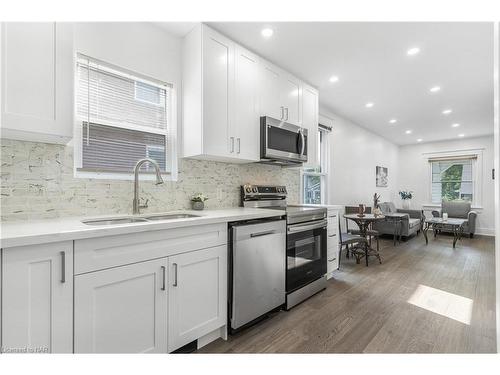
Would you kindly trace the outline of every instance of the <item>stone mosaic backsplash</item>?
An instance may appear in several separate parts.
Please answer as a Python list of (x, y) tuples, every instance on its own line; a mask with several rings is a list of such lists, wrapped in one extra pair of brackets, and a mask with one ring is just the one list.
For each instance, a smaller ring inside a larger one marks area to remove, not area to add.
[[(67, 146), (0, 139), (1, 153), (1, 221), (32, 220), (70, 216), (83, 216), (125, 214), (132, 214), (133, 180), (112, 180), (81, 178), (75, 178), (73, 172), (73, 147)], [(299, 203), (299, 170), (259, 164), (247, 164), (243, 165), (186, 159), (179, 159), (178, 182), (167, 181), (161, 185), (155, 185), (153, 181), (141, 181), (141, 198), (149, 199), (149, 208), (142, 210), (146, 214), (191, 208), (189, 198), (194, 194), (200, 192), (208, 196), (209, 200), (205, 202), (207, 209), (227, 208), (239, 206), (239, 186), (246, 183), (286, 185), (289, 193), (288, 203)]]

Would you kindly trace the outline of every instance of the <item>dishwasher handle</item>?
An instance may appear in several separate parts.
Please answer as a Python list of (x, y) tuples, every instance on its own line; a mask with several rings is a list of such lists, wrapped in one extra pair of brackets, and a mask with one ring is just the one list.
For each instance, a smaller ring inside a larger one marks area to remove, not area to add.
[(254, 238), (255, 237), (259, 237), (274, 234), (277, 232), (275, 230), (271, 230), (269, 231), (253, 233), (250, 234), (250, 237)]

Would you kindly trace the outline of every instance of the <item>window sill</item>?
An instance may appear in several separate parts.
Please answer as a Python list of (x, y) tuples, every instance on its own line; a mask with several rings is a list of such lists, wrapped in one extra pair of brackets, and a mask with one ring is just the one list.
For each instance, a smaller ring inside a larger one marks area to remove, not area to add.
[[(135, 178), (134, 173), (120, 173), (100, 172), (80, 171), (76, 170), (74, 174), (74, 178), (98, 179), (115, 180), (119, 180), (134, 181)], [(153, 173), (139, 173), (139, 181), (155, 181), (157, 176)], [(162, 172), (161, 175), (164, 181), (176, 181), (173, 177), (171, 173)]]
[[(441, 204), (431, 203), (427, 203), (429, 204), (422, 204), (423, 209), (424, 208), (428, 208), (432, 209), (437, 208), (441, 208)], [(481, 206), (474, 206), (474, 205), (470, 207), (472, 208), (470, 209), (474, 210), (478, 210), (482, 211), (483, 209), (483, 207)]]

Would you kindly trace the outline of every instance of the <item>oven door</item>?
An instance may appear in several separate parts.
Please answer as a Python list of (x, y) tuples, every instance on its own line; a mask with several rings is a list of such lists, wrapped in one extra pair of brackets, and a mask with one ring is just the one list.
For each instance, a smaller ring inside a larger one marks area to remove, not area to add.
[(327, 266), (327, 220), (319, 220), (312, 222), (292, 225), (288, 225), (287, 232), (287, 263), (286, 286), (287, 294), (321, 277), (326, 274)]
[(282, 160), (299, 163), (303, 162), (307, 162), (307, 145), (308, 131), (304, 128), (265, 116), (261, 118), (261, 159)]

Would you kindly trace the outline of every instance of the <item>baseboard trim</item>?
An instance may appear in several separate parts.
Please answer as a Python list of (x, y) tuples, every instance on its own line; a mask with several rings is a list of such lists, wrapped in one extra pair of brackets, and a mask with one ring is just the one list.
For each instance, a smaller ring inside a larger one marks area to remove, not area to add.
[(475, 234), (479, 235), (488, 236), (495, 236), (495, 232), (494, 228), (477, 228), (475, 232)]

